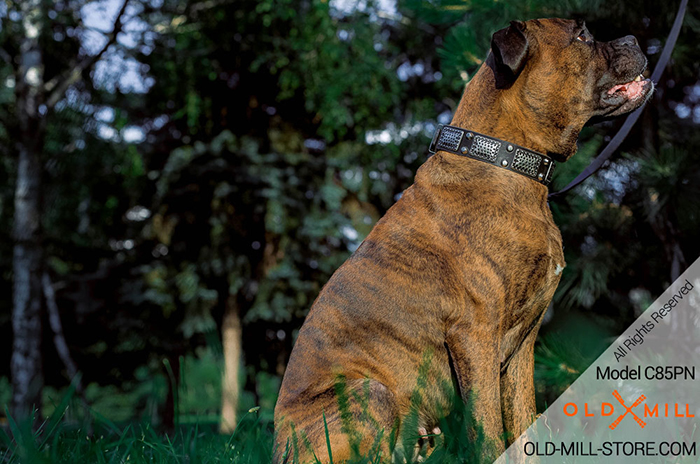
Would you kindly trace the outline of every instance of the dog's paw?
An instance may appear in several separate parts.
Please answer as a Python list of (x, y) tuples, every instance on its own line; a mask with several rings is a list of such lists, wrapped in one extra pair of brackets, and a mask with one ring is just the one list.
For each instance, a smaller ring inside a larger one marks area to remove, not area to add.
[(428, 430), (424, 427), (418, 427), (418, 440), (414, 448), (414, 457), (413, 462), (420, 463), (425, 461), (435, 449), (436, 445), (436, 437), (440, 437), (442, 433), (440, 427), (434, 427), (429, 434)]

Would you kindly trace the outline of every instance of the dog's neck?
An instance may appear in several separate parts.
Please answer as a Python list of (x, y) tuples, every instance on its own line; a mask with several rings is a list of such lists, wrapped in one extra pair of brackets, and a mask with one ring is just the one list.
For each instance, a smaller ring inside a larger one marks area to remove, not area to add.
[(465, 88), (462, 98), (452, 120), (452, 125), (494, 137), (552, 157), (559, 162), (568, 159), (576, 152), (576, 141), (581, 128), (562, 124), (548, 119), (543, 121), (523, 103), (522, 83), (517, 80), (510, 87), (497, 82), (492, 55), (486, 61)]

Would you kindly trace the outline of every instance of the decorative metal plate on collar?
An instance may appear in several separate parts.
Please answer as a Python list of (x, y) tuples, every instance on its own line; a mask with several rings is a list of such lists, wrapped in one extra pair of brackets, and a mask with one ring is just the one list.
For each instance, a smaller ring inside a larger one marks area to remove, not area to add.
[(445, 151), (462, 156), (473, 158), (520, 174), (544, 185), (548, 185), (551, 181), (555, 165), (552, 159), (544, 155), (498, 139), (457, 127), (439, 125), (436, 131), (429, 148), (429, 152)]

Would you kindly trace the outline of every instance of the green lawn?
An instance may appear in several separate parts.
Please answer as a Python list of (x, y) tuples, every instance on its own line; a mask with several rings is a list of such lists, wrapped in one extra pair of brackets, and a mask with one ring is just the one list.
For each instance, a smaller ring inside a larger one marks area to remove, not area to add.
[[(0, 431), (0, 464), (21, 463), (54, 463), (58, 464), (105, 463), (209, 463), (265, 464), (271, 463), (273, 448), (273, 425), (258, 408), (253, 408), (243, 415), (233, 436), (218, 434), (216, 422), (193, 424), (180, 424), (174, 433), (165, 433), (146, 422), (117, 425), (96, 413), (80, 423), (66, 415), (72, 400), (67, 396), (62, 403), (56, 406), (52, 415), (34, 432), (28, 424), (18, 424), (10, 417), (7, 423)], [(460, 463), (491, 462), (481, 427), (465, 424), (464, 417), (471, 417), (471, 412), (466, 408), (459, 407), (440, 423), (443, 434), (433, 439), (434, 451), (424, 462), (429, 464), (448, 463)], [(400, 462), (415, 462), (417, 434), (411, 425), (417, 418), (410, 415), (401, 421), (404, 426), (400, 437), (393, 440), (393, 455)], [(376, 450), (365, 456), (356, 456), (351, 464), (371, 464), (381, 462)], [(425, 454), (424, 447), (419, 453)]]
[(165, 434), (157, 431), (147, 423), (127, 425), (120, 427), (106, 420), (95, 419), (90, 427), (69, 423), (59, 416), (48, 419), (38, 432), (31, 432), (30, 428), (15, 424), (10, 418), (8, 430), (0, 431), (0, 463), (64, 463), (68, 464), (87, 463), (245, 463), (257, 464), (272, 462), (272, 424), (262, 422), (255, 411), (245, 415), (233, 436), (227, 436), (217, 433), (215, 424), (210, 424), (180, 426), (175, 433)]

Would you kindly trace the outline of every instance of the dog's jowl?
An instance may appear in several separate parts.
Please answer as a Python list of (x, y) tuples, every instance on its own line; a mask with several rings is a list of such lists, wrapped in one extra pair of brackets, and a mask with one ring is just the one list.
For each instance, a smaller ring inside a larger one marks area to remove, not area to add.
[(418, 421), (411, 433), (432, 431), (454, 405), (451, 392), (459, 393), (499, 452), (531, 424), (535, 411), (533, 376), (533, 348), (542, 317), (554, 293), (565, 265), (561, 237), (547, 204), (548, 184), (555, 166), (575, 154), (578, 133), (590, 119), (622, 115), (644, 104), (654, 85), (641, 76), (647, 61), (632, 35), (604, 43), (595, 40), (580, 20), (542, 19), (514, 23), (493, 35), (489, 56), (466, 88), (450, 126), (443, 128), (432, 143), (436, 153), (417, 171), (415, 182), (377, 224), (355, 253), (334, 273), (311, 308), (293, 349), (275, 410), (276, 462), (329, 461), (328, 444), (337, 463), (375, 448), (388, 463), (392, 438), (407, 431), (405, 418), (415, 409)]

